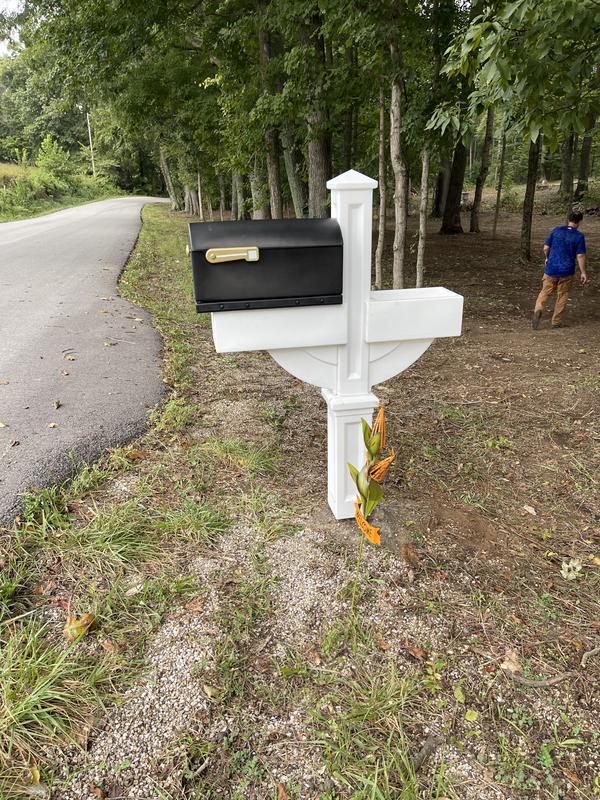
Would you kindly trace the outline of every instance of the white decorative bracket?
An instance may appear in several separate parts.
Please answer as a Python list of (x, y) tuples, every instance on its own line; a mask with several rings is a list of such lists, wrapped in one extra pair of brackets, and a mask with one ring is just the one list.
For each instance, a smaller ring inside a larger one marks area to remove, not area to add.
[(217, 352), (267, 350), (278, 364), (299, 379), (321, 388), (328, 408), (328, 501), (336, 520), (353, 517), (356, 491), (347, 467), (348, 462), (361, 466), (365, 455), (361, 427), (362, 416), (370, 422), (378, 401), (370, 388), (402, 372), (422, 355), (435, 338), (459, 336), (461, 332), (463, 297), (441, 287), (371, 292), (372, 194), (378, 183), (352, 169), (330, 181), (332, 217), (339, 222), (343, 240), (343, 301), (341, 305), (231, 311), (212, 314), (213, 338)]

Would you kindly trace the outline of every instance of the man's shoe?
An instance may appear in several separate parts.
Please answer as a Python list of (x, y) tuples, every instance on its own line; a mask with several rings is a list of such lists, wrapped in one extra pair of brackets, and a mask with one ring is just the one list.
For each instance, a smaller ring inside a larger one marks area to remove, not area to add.
[(538, 329), (542, 313), (541, 311), (535, 311), (532, 316), (531, 324), (533, 329), (536, 330)]
[(566, 327), (565, 323), (555, 323), (557, 324), (552, 324), (551, 327), (553, 329), (558, 329)]

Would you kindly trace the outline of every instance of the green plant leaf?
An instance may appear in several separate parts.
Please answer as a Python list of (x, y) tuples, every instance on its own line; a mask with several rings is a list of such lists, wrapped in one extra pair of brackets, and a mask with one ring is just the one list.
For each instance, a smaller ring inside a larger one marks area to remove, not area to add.
[(359, 471), (353, 464), (349, 463), (348, 464), (348, 468), (352, 478), (355, 483), (357, 483), (358, 475)]
[(472, 709), (468, 709), (465, 714), (465, 719), (470, 722), (474, 722), (477, 721), (478, 717), (478, 713), (476, 710)]
[(361, 420), (362, 426), (363, 436), (365, 447), (368, 448), (369, 443), (371, 436), (371, 427), (363, 417)]
[(365, 517), (368, 518), (378, 503), (380, 502), (384, 495), (382, 487), (375, 481), (371, 480), (369, 483), (366, 499)]
[(453, 692), (455, 698), (459, 703), (464, 704), (465, 702), (465, 696), (463, 691), (460, 685), (458, 685), (454, 687)]

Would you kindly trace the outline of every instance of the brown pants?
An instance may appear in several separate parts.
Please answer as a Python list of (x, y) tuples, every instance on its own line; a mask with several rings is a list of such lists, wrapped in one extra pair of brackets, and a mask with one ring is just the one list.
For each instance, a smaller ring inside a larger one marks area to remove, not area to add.
[(574, 276), (562, 277), (555, 277), (544, 274), (542, 284), (542, 289), (537, 297), (534, 312), (543, 312), (546, 304), (553, 293), (557, 290), (557, 297), (552, 318), (552, 325), (560, 325), (565, 312), (568, 299), (574, 280)]

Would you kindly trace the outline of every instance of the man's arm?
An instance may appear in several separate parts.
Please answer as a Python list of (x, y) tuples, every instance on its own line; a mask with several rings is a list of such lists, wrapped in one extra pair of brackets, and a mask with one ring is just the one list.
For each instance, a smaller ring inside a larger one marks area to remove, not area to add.
[(548, 244), (544, 244), (543, 250), (545, 258), (545, 262), (547, 262), (550, 251), (550, 247)]
[(577, 254), (577, 262), (580, 272), (580, 280), (581, 284), (587, 283), (588, 279), (586, 271), (586, 254)]

